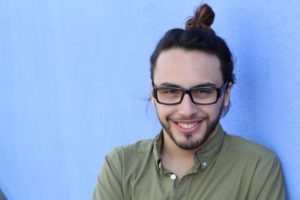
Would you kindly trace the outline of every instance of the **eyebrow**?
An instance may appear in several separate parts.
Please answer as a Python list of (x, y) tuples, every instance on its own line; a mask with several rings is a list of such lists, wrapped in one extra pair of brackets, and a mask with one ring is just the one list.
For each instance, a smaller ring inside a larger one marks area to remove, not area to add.
[[(187, 88), (190, 89), (202, 87), (209, 88), (216, 88), (216, 85), (212, 83), (208, 83), (210, 82), (206, 83), (202, 83), (191, 87), (192, 88)], [(162, 83), (157, 87), (165, 87), (180, 88), (184, 88), (176, 84), (165, 82), (163, 83)]]

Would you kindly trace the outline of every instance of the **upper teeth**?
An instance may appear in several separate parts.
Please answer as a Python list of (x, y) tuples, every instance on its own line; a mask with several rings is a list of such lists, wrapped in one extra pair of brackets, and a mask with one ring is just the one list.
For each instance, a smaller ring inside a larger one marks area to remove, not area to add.
[(179, 126), (183, 128), (187, 128), (186, 129), (195, 127), (197, 123), (178, 123)]

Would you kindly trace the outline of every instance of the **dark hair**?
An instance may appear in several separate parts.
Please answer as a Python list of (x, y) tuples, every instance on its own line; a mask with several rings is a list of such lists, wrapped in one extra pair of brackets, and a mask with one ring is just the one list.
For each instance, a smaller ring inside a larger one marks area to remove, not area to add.
[(157, 59), (161, 52), (167, 50), (174, 48), (181, 48), (187, 50), (197, 50), (205, 52), (209, 54), (215, 55), (219, 58), (221, 65), (221, 70), (224, 83), (226, 81), (234, 83), (235, 79), (233, 72), (233, 65), (232, 56), (230, 50), (224, 40), (215, 34), (215, 33), (210, 27), (214, 20), (215, 15), (211, 7), (206, 4), (202, 4), (196, 11), (193, 17), (187, 20), (185, 29), (172, 29), (166, 32), (164, 36), (160, 40), (151, 56), (150, 60), (151, 64), (151, 79), (153, 84), (154, 71), (155, 69)]

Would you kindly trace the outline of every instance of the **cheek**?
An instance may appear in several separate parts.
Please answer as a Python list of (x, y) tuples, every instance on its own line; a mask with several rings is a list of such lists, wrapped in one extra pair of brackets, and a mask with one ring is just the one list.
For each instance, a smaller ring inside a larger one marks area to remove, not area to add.
[(156, 103), (154, 106), (155, 106), (157, 114), (158, 114), (158, 116), (164, 120), (167, 117), (171, 115), (177, 111), (174, 108), (166, 106), (162, 106), (162, 105)]
[(205, 114), (206, 112), (206, 114), (211, 121), (214, 120), (219, 117), (223, 106), (222, 107), (223, 103), (224, 102), (218, 102), (217, 104), (209, 105), (206, 107), (205, 107), (202, 109)]

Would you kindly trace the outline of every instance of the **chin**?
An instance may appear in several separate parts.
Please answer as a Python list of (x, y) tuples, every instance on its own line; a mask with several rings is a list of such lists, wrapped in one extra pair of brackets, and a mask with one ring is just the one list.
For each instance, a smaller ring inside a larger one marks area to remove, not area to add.
[[(176, 131), (172, 131), (171, 139), (172, 139), (179, 148), (186, 150), (191, 150), (198, 149), (202, 145), (206, 138), (206, 134), (202, 132), (200, 133), (190, 133), (190, 134), (175, 132)], [(171, 134), (169, 133), (168, 133), (169, 135)], [(176, 136), (177, 134), (177, 138)]]
[(188, 133), (181, 132), (176, 129), (176, 127), (173, 127), (174, 129), (167, 133), (171, 136), (171, 138), (175, 143), (176, 145), (182, 149), (189, 150), (193, 150), (201, 148), (204, 145), (213, 137), (216, 131), (216, 129), (218, 125), (218, 120), (214, 120), (210, 125), (210, 126), (204, 122), (200, 128), (194, 132)]

